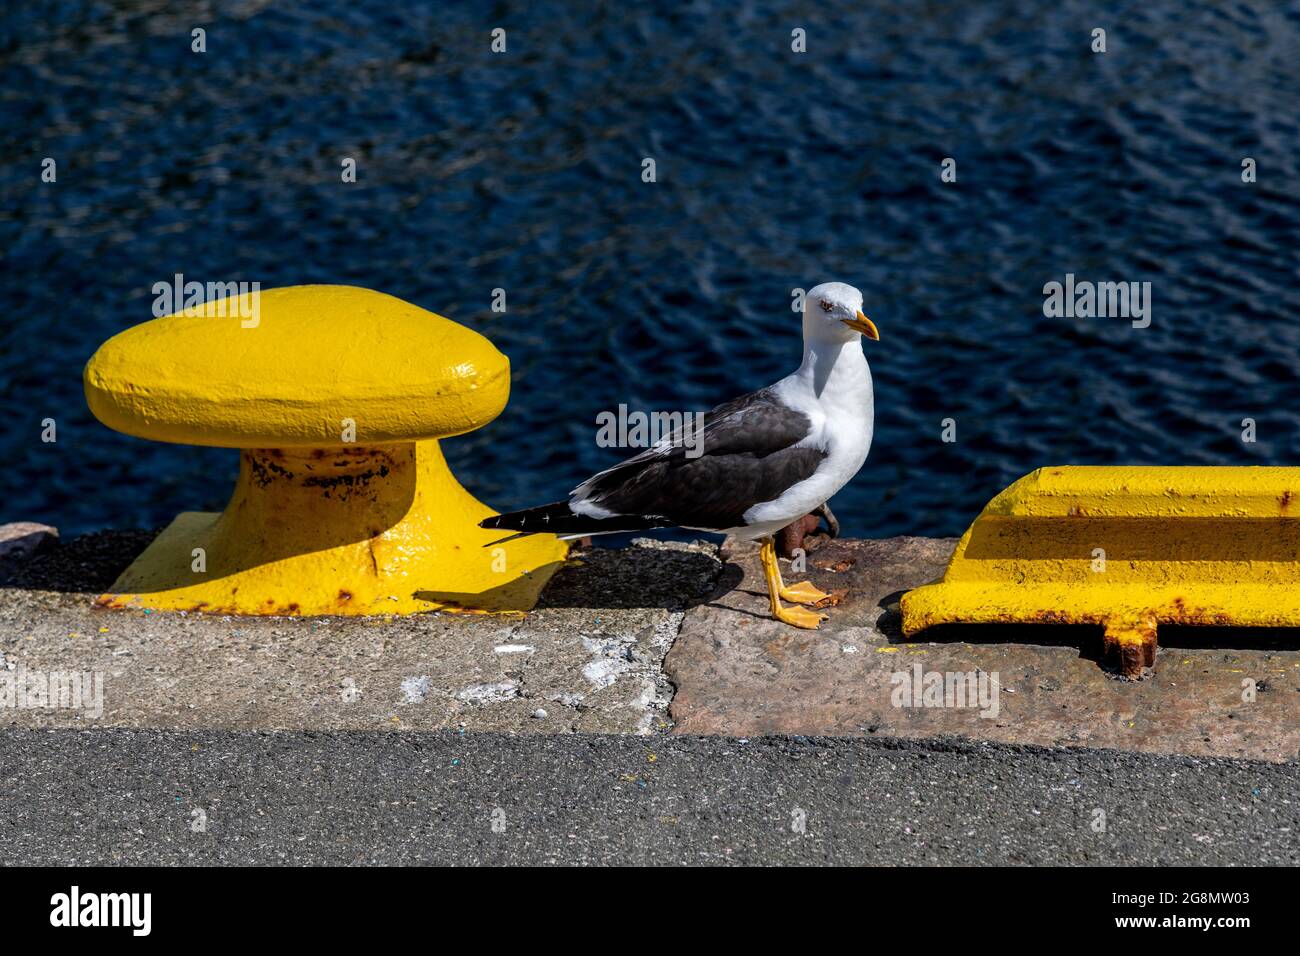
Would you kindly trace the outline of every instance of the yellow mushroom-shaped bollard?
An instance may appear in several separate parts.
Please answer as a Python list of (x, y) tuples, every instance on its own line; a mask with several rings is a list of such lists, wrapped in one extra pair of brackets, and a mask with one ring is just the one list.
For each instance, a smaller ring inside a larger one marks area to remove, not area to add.
[(107, 341), (90, 360), (83, 375), (88, 405), (99, 420), (115, 430), (146, 439), (241, 449), (238, 483), (224, 513), (181, 513), (98, 600), (104, 606), (237, 614), (401, 614), (436, 609), (527, 610), (564, 557), (567, 547), (551, 535), (541, 535), (493, 544), (502, 535), (476, 526), (493, 512), (462, 488), (446, 466), (437, 440), (481, 427), (502, 412), (509, 393), (509, 362), (484, 336), (389, 295), (354, 287), (321, 285), (279, 288), (211, 302), (130, 328)]

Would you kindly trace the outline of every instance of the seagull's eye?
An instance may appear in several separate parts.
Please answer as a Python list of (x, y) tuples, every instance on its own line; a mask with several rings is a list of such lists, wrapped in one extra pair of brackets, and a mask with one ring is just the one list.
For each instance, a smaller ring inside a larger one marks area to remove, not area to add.
[(831, 303), (827, 300), (820, 300), (820, 306), (823, 311), (828, 313), (832, 311), (833, 307)]

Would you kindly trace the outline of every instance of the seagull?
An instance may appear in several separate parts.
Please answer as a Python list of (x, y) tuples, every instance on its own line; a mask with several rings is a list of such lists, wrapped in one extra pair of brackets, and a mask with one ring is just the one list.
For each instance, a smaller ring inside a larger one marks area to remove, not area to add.
[(553, 533), (566, 540), (592, 535), (674, 527), (728, 534), (743, 540), (761, 540), (760, 557), (774, 619), (795, 627), (815, 630), (829, 616), (798, 605), (812, 605), (830, 596), (808, 581), (787, 586), (781, 578), (774, 537), (780, 529), (822, 506), (858, 472), (867, 457), (873, 434), (873, 385), (861, 338), (880, 340), (877, 328), (862, 311), (863, 299), (858, 289), (838, 281), (818, 285), (806, 294), (802, 313), (803, 359), (797, 370), (776, 383), (720, 405), (705, 414), (700, 432), (688, 434), (689, 421), (640, 453), (587, 479), (574, 489), (567, 500), (494, 516), (479, 523), (482, 528), (511, 530), (520, 534)]

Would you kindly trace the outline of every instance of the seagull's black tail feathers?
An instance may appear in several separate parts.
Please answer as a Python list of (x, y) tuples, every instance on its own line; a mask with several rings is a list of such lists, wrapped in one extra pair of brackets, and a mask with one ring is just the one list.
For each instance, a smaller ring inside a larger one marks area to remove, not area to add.
[(479, 526), (486, 529), (504, 529), (526, 534), (548, 533), (566, 537), (580, 537), (597, 534), (638, 531), (664, 527), (671, 523), (659, 518), (617, 515), (598, 518), (573, 513), (567, 500), (490, 517), (480, 522)]

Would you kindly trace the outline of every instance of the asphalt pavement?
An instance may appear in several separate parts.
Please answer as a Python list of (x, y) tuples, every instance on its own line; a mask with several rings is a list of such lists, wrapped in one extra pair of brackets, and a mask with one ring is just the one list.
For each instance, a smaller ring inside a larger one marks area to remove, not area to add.
[(0, 857), (12, 864), (594, 864), (1288, 864), (1300, 864), (1300, 764), (978, 743), (860, 738), (754, 738), (605, 735), (521, 735), (467, 732), (310, 732), (8, 729), (0, 733)]

